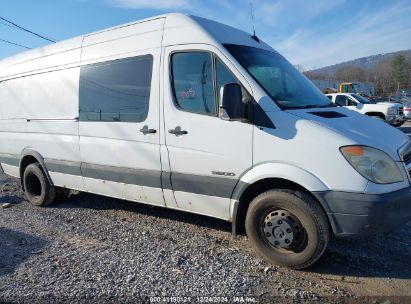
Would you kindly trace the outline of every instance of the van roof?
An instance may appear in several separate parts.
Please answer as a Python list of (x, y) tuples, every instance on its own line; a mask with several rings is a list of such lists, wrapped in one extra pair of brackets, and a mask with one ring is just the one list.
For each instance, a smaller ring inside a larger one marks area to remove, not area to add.
[(82, 47), (80, 46), (84, 38), (91, 35), (102, 33), (121, 28), (133, 25), (139, 23), (167, 17), (167, 15), (162, 15), (140, 20), (139, 20), (105, 29), (90, 33), (63, 40), (56, 43), (46, 45), (42, 47), (26, 51), (21, 52), (15, 55), (8, 57), (4, 59), (0, 60), (0, 67), (5, 67), (40, 57), (44, 57), (53, 54), (71, 50)]
[[(164, 30), (177, 33), (173, 35), (166, 35), (163, 45), (183, 44), (192, 43), (203, 43), (207, 44), (226, 43), (247, 45), (272, 50), (272, 48), (263, 42), (258, 42), (251, 38), (251, 34), (245, 32), (230, 26), (200, 17), (176, 13), (171, 13), (135, 21), (80, 36), (31, 50), (0, 60), (0, 78), (10, 75), (6, 70), (9, 67), (22, 64), (26, 62), (65, 52), (80, 50), (80, 49), (85, 38), (132, 26), (138, 24), (160, 19), (164, 19)], [(175, 30), (185, 32), (179, 35)]]

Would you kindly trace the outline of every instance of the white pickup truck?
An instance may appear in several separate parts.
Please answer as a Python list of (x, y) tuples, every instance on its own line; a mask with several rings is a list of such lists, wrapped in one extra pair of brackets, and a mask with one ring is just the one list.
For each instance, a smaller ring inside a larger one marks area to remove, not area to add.
[(391, 125), (397, 127), (401, 126), (405, 122), (405, 118), (403, 106), (401, 104), (389, 103), (373, 103), (367, 99), (357, 94), (353, 93), (335, 93), (331, 94), (325, 94), (332, 102), (336, 104), (369, 116), (381, 119), (385, 121)]

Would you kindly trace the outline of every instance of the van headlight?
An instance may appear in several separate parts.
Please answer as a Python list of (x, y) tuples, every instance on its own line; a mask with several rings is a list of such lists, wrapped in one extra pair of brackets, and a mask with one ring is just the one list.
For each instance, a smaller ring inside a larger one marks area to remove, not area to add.
[(342, 154), (355, 170), (359, 172), (365, 178), (375, 183), (384, 184), (394, 183), (403, 181), (403, 176), (400, 170), (392, 158), (382, 151), (374, 148), (363, 146), (346, 146), (339, 148)]

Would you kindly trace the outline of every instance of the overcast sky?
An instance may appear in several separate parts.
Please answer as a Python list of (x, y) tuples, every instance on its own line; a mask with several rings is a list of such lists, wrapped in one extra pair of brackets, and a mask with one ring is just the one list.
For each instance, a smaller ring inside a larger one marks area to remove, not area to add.
[[(294, 64), (300, 64), (307, 70), (365, 56), (407, 49), (411, 49), (411, 0), (254, 0), (256, 34), (281, 53)], [(83, 0), (15, 0), (11, 1), (1, 0), (0, 16), (48, 37), (59, 40), (68, 38), (139, 19), (169, 12), (180, 12), (192, 14), (216, 20), (239, 28), (248, 32), (252, 31), (249, 0)], [(38, 38), (15, 29), (0, 20), (0, 39), (31, 47), (38, 47), (48, 43)], [(22, 51), (23, 48), (10, 45), (0, 41), (0, 59)]]

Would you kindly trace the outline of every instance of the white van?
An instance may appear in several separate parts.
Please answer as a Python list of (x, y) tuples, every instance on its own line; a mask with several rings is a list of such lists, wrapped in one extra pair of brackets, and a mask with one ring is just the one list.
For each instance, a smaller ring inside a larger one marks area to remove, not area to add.
[(304, 268), (315, 262), (325, 250), (332, 232), (335, 236), (355, 236), (387, 231), (411, 220), (411, 193), (410, 189), (411, 143), (402, 132), (356, 112), (334, 106), (318, 89), (279, 54), (258, 38), (228, 26), (198, 17), (170, 14), (128, 24), (87, 35), (21, 54), (0, 62), (0, 164), (5, 173), (21, 179), (28, 200), (34, 205), (45, 206), (66, 195), (67, 188), (211, 216), (232, 222), (233, 234), (245, 232), (256, 251), (269, 262), (294, 268)]

